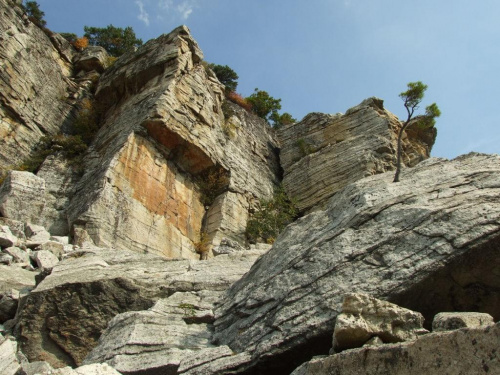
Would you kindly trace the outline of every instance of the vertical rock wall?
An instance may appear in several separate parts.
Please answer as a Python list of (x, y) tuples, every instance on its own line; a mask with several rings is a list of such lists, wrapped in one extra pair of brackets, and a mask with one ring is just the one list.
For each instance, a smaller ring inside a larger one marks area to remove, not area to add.
[(70, 115), (73, 107), (70, 98), (78, 87), (70, 78), (72, 73), (71, 50), (65, 40), (52, 35), (31, 22), (21, 8), (8, 0), (0, 0), (0, 162), (0, 169), (12, 168), (22, 163), (42, 136), (57, 133)]

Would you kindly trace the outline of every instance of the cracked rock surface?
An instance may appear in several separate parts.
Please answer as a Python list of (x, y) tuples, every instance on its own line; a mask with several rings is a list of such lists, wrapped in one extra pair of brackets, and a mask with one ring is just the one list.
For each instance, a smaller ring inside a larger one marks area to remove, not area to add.
[(289, 226), (266, 255), (259, 259), (249, 272), (229, 289), (221, 304), (215, 311), (215, 338), (218, 344), (225, 344), (237, 352), (249, 351), (253, 356), (252, 370), (272, 371), (269, 364), (272, 360), (290, 364), (289, 368), (280, 369), (285, 373), (312, 355), (327, 354), (336, 316), (340, 312), (343, 295), (348, 292), (362, 292), (423, 313), (427, 328), (438, 311), (477, 311), (490, 313), (497, 321), (500, 317), (498, 297), (500, 252), (500, 156), (470, 153), (450, 161), (432, 158), (411, 169), (404, 169), (400, 183), (392, 183), (392, 172), (370, 177), (349, 185), (330, 200), (325, 210), (312, 213)]

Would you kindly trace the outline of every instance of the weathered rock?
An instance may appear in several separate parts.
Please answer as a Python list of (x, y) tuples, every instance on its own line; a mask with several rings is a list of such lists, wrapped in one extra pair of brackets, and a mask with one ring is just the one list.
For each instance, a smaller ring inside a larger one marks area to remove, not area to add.
[(87, 365), (79, 367), (74, 369), (70, 367), (66, 367), (58, 369), (52, 370), (46, 373), (42, 373), (42, 375), (122, 375), (110, 366), (106, 364), (90, 364), (92, 365)]
[(13, 257), (11, 255), (4, 253), (0, 253), (0, 264), (10, 265), (13, 261)]
[(228, 254), (239, 251), (245, 251), (245, 248), (237, 242), (231, 240), (227, 238), (223, 238), (218, 246), (216, 247), (212, 250), (214, 255), (215, 256), (216, 256), (224, 254)]
[(4, 217), (0, 217), (0, 227), (2, 226), (6, 226), (10, 229), (11, 233), (19, 239), (19, 240), (24, 241), (25, 239), (25, 227), (24, 222), (10, 219)]
[(45, 182), (44, 209), (38, 223), (46, 228), (52, 235), (61, 236), (67, 236), (70, 232), (67, 214), (67, 208), (71, 199), (75, 192), (76, 184), (80, 177), (74, 165), (73, 165), (61, 155), (57, 154), (48, 156), (43, 163), (37, 173), (38, 177), (43, 178)]
[(333, 340), (333, 348), (337, 351), (364, 346), (363, 345), (369, 340), (374, 337), (378, 337), (385, 343), (391, 343), (414, 340), (421, 334), (428, 332), (423, 329), (424, 317), (420, 313), (403, 308), (391, 303), (377, 299), (367, 295), (358, 293), (350, 293), (345, 296), (342, 306), (342, 312), (337, 316), (335, 324)]
[(266, 367), (279, 356), (283, 372), (291, 371), (290, 366), (312, 355), (328, 353), (334, 322), (340, 310), (343, 295), (348, 292), (366, 293), (422, 313), (429, 325), (434, 315), (441, 311), (482, 311), (500, 320), (498, 290), (500, 275), (495, 270), (499, 262), (500, 220), (500, 155), (469, 154), (450, 161), (439, 159), (429, 159), (410, 169), (403, 170), (400, 183), (392, 183), (392, 173), (369, 177), (348, 186), (331, 199), (326, 210), (310, 214), (287, 227), (268, 253), (262, 256), (245, 276), (230, 288), (222, 303), (216, 308), (215, 339), (219, 345), (227, 345), (235, 352), (249, 351), (254, 359), (252, 366)]
[(30, 223), (26, 223), (25, 230), (25, 234), (27, 239), (26, 242), (26, 246), (30, 248), (35, 248), (42, 245), (50, 240), (50, 233), (46, 231), (46, 230), (43, 226), (37, 225)]
[[(96, 345), (101, 333), (115, 316), (117, 322), (124, 321), (118, 314), (124, 312), (128, 320), (140, 319), (156, 319), (165, 323), (167, 328), (172, 326), (163, 315), (151, 311), (132, 313), (131, 311), (146, 310), (161, 298), (166, 298), (176, 292), (194, 292), (202, 305), (214, 303), (215, 296), (241, 277), (251, 266), (262, 252), (250, 251), (220, 256), (210, 261), (170, 260), (149, 254), (141, 254), (125, 250), (102, 249), (94, 247), (90, 250), (77, 252), (57, 264), (52, 271), (26, 298), (18, 315), (18, 334), (23, 351), (30, 361), (45, 360), (55, 367), (66, 365), (79, 365), (87, 355)], [(147, 340), (154, 340), (155, 333), (165, 329), (155, 324), (144, 325), (138, 320), (137, 327), (145, 327), (131, 336), (120, 336), (122, 341), (130, 340), (130, 346), (124, 346), (132, 351), (140, 349), (141, 345), (133, 340), (139, 336), (147, 349)], [(213, 313), (201, 308), (200, 313), (189, 317), (191, 325), (183, 322), (187, 331), (196, 329), (192, 324), (196, 323), (202, 326), (213, 320)], [(107, 358), (113, 357), (112, 351), (108, 352), (115, 344), (105, 342), (99, 352)], [(150, 356), (142, 351), (136, 353), (139, 358), (145, 357), (144, 367), (153, 358), (159, 354), (151, 350)], [(182, 301), (176, 301), (170, 308), (174, 309), (174, 317), (179, 318), (179, 313), (185, 314), (184, 308), (178, 308)], [(116, 361), (122, 363), (127, 361), (126, 355), (116, 355)], [(170, 339), (180, 340), (173, 331)], [(161, 345), (157, 345), (159, 353), (164, 349)], [(132, 328), (116, 324), (125, 330)], [(115, 335), (111, 329), (107, 335)], [(131, 363), (137, 367), (141, 363)], [(117, 353), (122, 349), (116, 348)]]
[[(329, 198), (348, 184), (368, 176), (395, 169), (397, 135), (402, 125), (397, 118), (383, 107), (383, 100), (370, 97), (357, 106), (350, 109), (344, 114), (329, 115), (318, 113), (309, 114), (300, 122), (283, 127), (278, 131), (281, 147), (280, 158), (284, 173), (283, 184), (288, 194), (296, 199), (298, 208), (302, 211), (307, 211), (316, 206), (324, 205)], [(403, 155), (403, 163), (412, 166), (429, 157), (436, 134), (435, 129), (428, 129), (404, 138)]]
[(432, 331), (445, 331), (454, 330), (462, 328), (476, 328), (494, 325), (494, 321), (492, 316), (486, 313), (468, 312), (444, 312), (436, 315), (433, 320), (432, 325)]
[(10, 171), (0, 190), (0, 214), (5, 217), (16, 220), (23, 220), (35, 223), (39, 223), (41, 218), (45, 203), (44, 194), (45, 196), (45, 181), (29, 172), (19, 171)]
[(23, 10), (8, 0), (0, 0), (0, 59), (2, 66), (0, 73), (0, 139), (0, 169), (4, 170), (15, 167), (23, 162), (43, 135), (56, 134), (69, 119), (73, 107), (67, 97), (76, 90), (77, 86), (68, 78), (71, 74), (71, 66), (54, 46), (51, 40), (43, 30), (31, 22), (24, 14)]
[(55, 241), (60, 243), (64, 245), (68, 245), (69, 243), (69, 237), (67, 236), (51, 236), (50, 239), (51, 241)]
[(22, 370), (24, 371), (25, 375), (35, 375), (50, 374), (49, 370), (50, 371), (51, 371), (55, 370), (46, 362), (42, 361), (36, 361), (31, 363), (27, 362), (22, 364)]
[(16, 247), (9, 247), (5, 249), (4, 248), (3, 252), (13, 257), (13, 262), (18, 263), (25, 264), (29, 264), (30, 262), (30, 257), (26, 250)]
[(375, 374), (407, 375), (414, 374), (439, 375), (444, 373), (461, 375), (476, 374), (495, 374), (500, 373), (500, 353), (497, 346), (500, 341), (500, 323), (488, 328), (462, 329), (457, 331), (433, 333), (421, 337), (415, 341), (396, 344), (386, 344), (382, 346), (350, 350), (322, 359), (316, 359), (304, 364), (294, 371), (292, 375), (342, 375)]
[(37, 251), (43, 250), (48, 251), (53, 254), (56, 258), (60, 260), (61, 259), (63, 254), (64, 254), (64, 245), (58, 242), (49, 240), (50, 241), (45, 242), (34, 249)]
[[(170, 257), (198, 258), (193, 245), (199, 241), (202, 232), (207, 232), (214, 245), (224, 236), (243, 241), (249, 206), (254, 199), (270, 196), (278, 180), (279, 168), (276, 152), (277, 146), (266, 123), (233, 104), (228, 104), (241, 122), (239, 136), (232, 139), (225, 136), (222, 126), (224, 120), (221, 105), (224, 96), (223, 87), (201, 64), (202, 52), (184, 25), (140, 47), (137, 52), (122, 56), (113, 66), (105, 71), (100, 79), (96, 94), (97, 100), (102, 103), (119, 104), (110, 109), (85, 161), (85, 173), (78, 185), (78, 191), (69, 208), (69, 222), (85, 229), (97, 246), (114, 246), (155, 253)], [(206, 200), (206, 191), (215, 191), (219, 196), (214, 202)], [(209, 185), (212, 176), (221, 176), (219, 189)], [(206, 214), (208, 224), (202, 225)]]
[(108, 64), (108, 60), (109, 56), (107, 52), (103, 47), (97, 46), (89, 46), (78, 54), (74, 60), (75, 70), (80, 71), (78, 70), (90, 71), (94, 70), (101, 73), (105, 70)]
[[(159, 300), (149, 311), (129, 312), (118, 315), (110, 323), (100, 339), (97, 347), (89, 354), (84, 363), (92, 363), (107, 362), (119, 371), (129, 374), (139, 374), (145, 372), (156, 372), (191, 371), (196, 367), (204, 367), (210, 358), (214, 359), (234, 354), (225, 347), (220, 348), (210, 343), (212, 337), (213, 307), (221, 292), (226, 289), (244, 273), (248, 270), (260, 253), (248, 251), (225, 255), (203, 262), (190, 262), (189, 270), (173, 277), (167, 289), (174, 293), (169, 297)], [(216, 365), (232, 368), (231, 361), (226, 360)], [(207, 353), (206, 357), (202, 359), (202, 353)]]
[(5, 338), (0, 334), (0, 373), (3, 375), (17, 375), (21, 367), (18, 361), (16, 356), (17, 346), (16, 342)]
[(16, 313), (19, 299), (19, 291), (15, 289), (11, 289), (9, 290), (4, 290), (0, 291), (0, 323), (3, 323), (9, 320), (14, 318)]
[(4, 248), (11, 247), (17, 244), (17, 240), (16, 236), (13, 235), (8, 226), (0, 226), (0, 247)]
[(159, 300), (149, 311), (131, 312), (120, 314), (112, 320), (100, 339), (98, 347), (91, 352), (84, 363), (95, 363), (106, 362), (121, 372), (129, 374), (137, 374), (145, 372), (175, 373), (182, 359), (188, 358), (196, 351), (210, 347), (211, 332), (207, 323), (213, 321), (212, 304), (202, 297), (190, 292), (174, 293), (170, 298)]
[(13, 289), (20, 291), (26, 288), (30, 288), (35, 286), (35, 278), (36, 272), (27, 271), (19, 267), (0, 265), (0, 292), (9, 291)]
[(58, 257), (51, 252), (52, 251), (44, 250), (40, 250), (38, 251), (34, 251), (33, 254), (33, 258), (35, 261), (37, 265), (41, 270), (53, 268), (59, 261)]

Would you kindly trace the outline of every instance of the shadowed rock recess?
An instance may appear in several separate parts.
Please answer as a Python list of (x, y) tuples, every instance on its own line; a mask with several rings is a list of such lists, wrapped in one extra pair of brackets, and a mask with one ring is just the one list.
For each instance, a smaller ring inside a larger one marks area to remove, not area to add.
[[(383, 106), (383, 100), (371, 97), (342, 114), (311, 113), (299, 122), (273, 130), (263, 119), (224, 98), (225, 89), (203, 58), (203, 54), (185, 25), (113, 60), (100, 46), (78, 51), (59, 35), (37, 25), (25, 14), (20, 1), (0, 0), (0, 374), (58, 374), (193, 375), (229, 374), (316, 374), (441, 373), (445, 367), (455, 374), (500, 373), (498, 339), (500, 312), (500, 156), (473, 153), (450, 160), (429, 158), (437, 130), (411, 126), (403, 135), (403, 168), (400, 183), (392, 183), (397, 136), (403, 124)], [(281, 183), (303, 216), (285, 228), (273, 244), (249, 244), (245, 234), (249, 218)], [(75, 134), (85, 136), (84, 143), (75, 142)]]

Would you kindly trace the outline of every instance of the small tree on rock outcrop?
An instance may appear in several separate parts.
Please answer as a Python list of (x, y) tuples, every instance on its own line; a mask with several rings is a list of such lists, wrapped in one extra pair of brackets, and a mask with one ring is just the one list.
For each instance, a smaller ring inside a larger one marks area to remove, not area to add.
[(46, 26), (46, 21), (42, 18), (46, 15), (45, 14), (44, 12), (40, 10), (39, 5), (36, 1), (26, 1), (24, 5), (23, 6), (27, 14), (30, 18), (31, 20), (37, 24), (42, 27)]
[[(399, 95), (403, 100), (408, 115), (406, 120), (399, 132), (397, 144), (397, 166), (395, 176), (393, 182), (399, 182), (399, 177), (401, 169), (402, 139), (403, 131), (411, 124), (415, 124), (415, 121), (411, 123), (411, 120), (415, 112), (419, 107), (421, 101), (427, 88), (427, 86), (420, 81), (408, 83), (407, 88), (408, 87), (407, 91), (403, 92)], [(435, 124), (435, 118), (440, 116), (441, 113), (436, 103), (434, 103), (426, 107), (425, 114), (419, 117), (418, 121), (416, 121), (417, 125), (423, 128), (432, 128)]]

